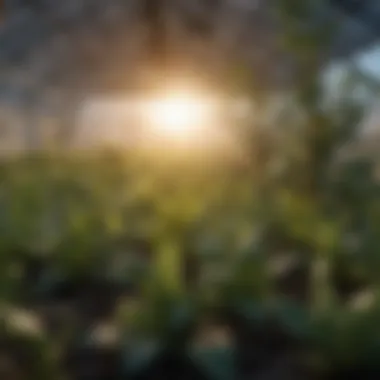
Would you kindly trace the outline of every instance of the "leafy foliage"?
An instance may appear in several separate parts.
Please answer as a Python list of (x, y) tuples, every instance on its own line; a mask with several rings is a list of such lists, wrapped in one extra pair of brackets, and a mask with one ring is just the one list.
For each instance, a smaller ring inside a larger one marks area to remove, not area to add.
[[(66, 156), (57, 152), (19, 158), (2, 163), (0, 169), (0, 267), (1, 315), (12, 313), (15, 306), (36, 312), (43, 328), (39, 336), (21, 337), (23, 349), (32, 346), (38, 354), (21, 378), (60, 378), (59, 369), (70, 374), (64, 355), (79, 350), (109, 359), (104, 362), (90, 357), (91, 378), (100, 379), (121, 376), (138, 378), (178, 378), (202, 378), (233, 378), (276, 367), (272, 360), (290, 351), (304, 367), (311, 367), (312, 356), (323, 363), (313, 371), (319, 372), (353, 368), (378, 369), (374, 360), (379, 354), (378, 316), (379, 312), (379, 291), (378, 226), (379, 222), (378, 187), (370, 160), (338, 162), (336, 151), (352, 136), (359, 117), (358, 104), (342, 95), (336, 107), (324, 108), (319, 80), (320, 67), (315, 60), (326, 35), (301, 28), (307, 2), (292, 2), (294, 6), (284, 11), (285, 16), (296, 10), (289, 23), (286, 44), (292, 48), (300, 70), (299, 79), (285, 96), (292, 105), (284, 104), (288, 115), (271, 113), (271, 93), (260, 98), (255, 127), (240, 136), (250, 148), (248, 163), (240, 165), (222, 163), (202, 165), (195, 159), (188, 161), (152, 158), (108, 152), (87, 156)], [(363, 286), (373, 301), (360, 309), (350, 301)], [(19, 341), (15, 333), (4, 319), (1, 334), (5, 341)]]

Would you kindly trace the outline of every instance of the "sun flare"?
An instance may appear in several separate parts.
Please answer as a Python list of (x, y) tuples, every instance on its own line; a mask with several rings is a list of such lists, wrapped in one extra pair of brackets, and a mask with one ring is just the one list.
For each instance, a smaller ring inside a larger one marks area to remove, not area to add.
[(153, 100), (149, 102), (147, 113), (149, 125), (152, 129), (152, 133), (162, 135), (167, 138), (186, 139), (197, 137), (201, 137), (202, 131), (209, 127), (213, 117), (212, 105), (205, 99), (200, 96), (177, 93), (164, 96)]

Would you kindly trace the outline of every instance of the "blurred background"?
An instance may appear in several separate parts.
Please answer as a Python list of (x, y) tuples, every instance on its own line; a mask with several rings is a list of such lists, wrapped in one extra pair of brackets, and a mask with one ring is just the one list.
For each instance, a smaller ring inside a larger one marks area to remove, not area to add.
[(380, 3), (372, 0), (2, 0), (0, 4), (0, 380), (86, 380), (157, 379), (218, 380), (378, 379), (380, 375), (380, 215), (379, 117), (380, 61)]

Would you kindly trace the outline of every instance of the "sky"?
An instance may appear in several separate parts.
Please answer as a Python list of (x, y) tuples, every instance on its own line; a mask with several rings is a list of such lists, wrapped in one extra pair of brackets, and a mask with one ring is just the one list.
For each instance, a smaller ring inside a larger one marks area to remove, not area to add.
[(380, 44), (377, 44), (371, 48), (367, 51), (361, 54), (357, 57), (357, 61), (362, 70), (372, 76), (380, 80)]
[[(378, 43), (356, 57), (356, 61), (360, 69), (371, 78), (380, 82), (380, 43)], [(378, 131), (379, 109), (379, 99), (371, 99), (373, 103), (369, 110), (366, 117), (363, 122), (361, 131), (363, 137), (368, 136), (372, 136), (374, 131)]]
[[(368, 78), (369, 81), (377, 82), (380, 86), (380, 42), (353, 57), (351, 61), (349, 62), (345, 60), (332, 63), (324, 72), (323, 79), (322, 79), (326, 89), (330, 97), (340, 96), (340, 85), (345, 82), (345, 80), (350, 72), (350, 64), (354, 63), (357, 69)], [(372, 91), (368, 92), (368, 89), (365, 85), (357, 87), (356, 92), (358, 99), (362, 99), (367, 105), (378, 102), (378, 100), (374, 98)]]

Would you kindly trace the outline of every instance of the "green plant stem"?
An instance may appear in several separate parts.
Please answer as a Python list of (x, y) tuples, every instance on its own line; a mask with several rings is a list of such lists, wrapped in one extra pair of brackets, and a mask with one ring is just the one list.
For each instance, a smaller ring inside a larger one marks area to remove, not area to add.
[(160, 241), (158, 244), (155, 261), (156, 260), (154, 268), (156, 272), (155, 277), (159, 285), (166, 294), (175, 296), (181, 293), (183, 288), (182, 279), (182, 255), (180, 239), (176, 238), (171, 238)]
[(311, 306), (313, 314), (318, 314), (327, 312), (331, 308), (333, 300), (333, 295), (330, 278), (331, 273), (330, 269), (331, 269), (330, 261), (328, 257), (325, 253), (317, 253), (311, 265), (310, 281), (311, 297)]

